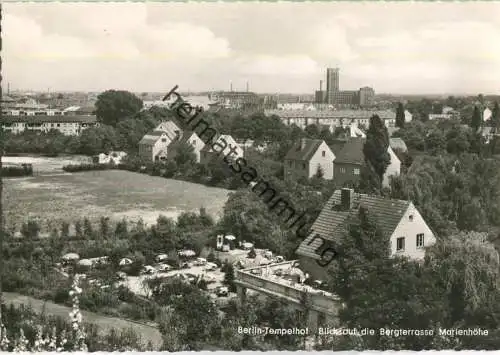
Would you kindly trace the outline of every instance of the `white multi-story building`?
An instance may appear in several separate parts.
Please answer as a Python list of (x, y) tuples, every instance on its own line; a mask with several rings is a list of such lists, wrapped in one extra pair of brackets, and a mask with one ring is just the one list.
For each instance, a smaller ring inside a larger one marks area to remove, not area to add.
[(27, 130), (39, 132), (48, 132), (51, 130), (56, 130), (66, 135), (79, 135), (86, 128), (99, 126), (95, 116), (71, 116), (57, 115), (10, 115), (2, 117), (2, 127), (4, 131), (16, 134), (21, 133)]
[(266, 116), (277, 115), (286, 125), (290, 125), (294, 124), (303, 129), (312, 124), (326, 126), (333, 132), (337, 126), (338, 127), (348, 128), (351, 124), (362, 125), (368, 127), (370, 119), (373, 115), (378, 115), (385, 123), (386, 127), (394, 127), (396, 115), (395, 112), (387, 110), (382, 111), (360, 110), (340, 110), (336, 111), (332, 110), (319, 110), (315, 111), (303, 110), (265, 110)]

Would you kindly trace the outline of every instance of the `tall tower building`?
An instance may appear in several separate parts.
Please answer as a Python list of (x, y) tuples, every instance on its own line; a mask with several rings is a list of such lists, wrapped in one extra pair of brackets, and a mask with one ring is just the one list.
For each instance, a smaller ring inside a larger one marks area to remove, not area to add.
[(339, 68), (327, 68), (327, 103), (330, 104), (334, 104), (335, 102), (335, 98), (337, 94), (339, 91)]

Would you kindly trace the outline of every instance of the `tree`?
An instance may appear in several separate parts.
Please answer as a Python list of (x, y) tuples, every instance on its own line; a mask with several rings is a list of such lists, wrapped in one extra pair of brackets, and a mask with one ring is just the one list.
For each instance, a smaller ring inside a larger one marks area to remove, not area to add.
[(370, 119), (370, 124), (367, 135), (366, 141), (363, 148), (365, 159), (373, 168), (378, 177), (383, 181), (383, 176), (390, 162), (390, 156), (388, 152), (389, 144), (389, 135), (386, 127), (378, 115), (373, 115)]
[[(417, 263), (403, 259), (390, 257), (390, 242), (374, 218), (362, 206), (357, 216), (353, 216), (342, 234), (337, 247), (341, 256), (335, 259), (329, 271), (331, 278), (329, 285), (341, 299), (345, 306), (339, 313), (340, 321), (347, 327), (365, 327), (374, 329), (393, 328), (432, 329), (434, 320), (443, 320), (446, 314), (440, 307), (443, 294), (439, 292), (433, 283), (433, 279), (429, 278)], [(392, 344), (392, 348), (418, 350), (424, 348), (426, 341), (431, 341), (423, 337), (401, 336)], [(367, 349), (388, 349), (387, 337), (377, 335), (363, 337), (362, 348)], [(369, 294), (370, 289), (380, 291)]]
[(178, 167), (184, 168), (187, 164), (192, 166), (196, 164), (197, 157), (194, 151), (194, 147), (190, 144), (184, 142), (178, 146), (177, 149), (176, 156), (175, 154), (174, 160)]
[(136, 114), (143, 108), (143, 101), (133, 94), (127, 91), (115, 90), (108, 90), (98, 95), (97, 101), (95, 105), (96, 107), (96, 114), (99, 122), (115, 127), (120, 121)]
[(107, 238), (110, 232), (109, 217), (104, 217), (103, 215), (100, 219), (100, 233), (102, 238)]
[(482, 123), (482, 114), (479, 107), (476, 105), (474, 108), (474, 109), (471, 121), (470, 126), (475, 131), (477, 131), (481, 125)]
[(395, 123), (396, 127), (403, 128), (405, 124), (405, 110), (403, 104), (400, 102), (398, 105), (396, 112), (396, 121)]
[(37, 221), (31, 220), (27, 222), (22, 224), (21, 231), (22, 236), (27, 239), (33, 239), (38, 238), (40, 230), (40, 226)]
[(234, 283), (235, 278), (234, 267), (232, 264), (228, 263), (225, 267), (225, 269), (224, 284), (228, 286), (230, 292), (236, 292), (236, 287)]
[(92, 224), (88, 218), (84, 218), (83, 227), (83, 235), (88, 239), (93, 239), (94, 237), (94, 233), (93, 229)]
[(70, 226), (69, 223), (68, 223), (64, 221), (61, 226), (61, 236), (64, 237), (68, 237), (69, 235), (69, 230)]
[(320, 178), (320, 179), (323, 178), (324, 174), (323, 168), (322, 168), (319, 164), (316, 172), (315, 177)]
[(247, 255), (247, 258), (254, 259), (256, 258), (256, 252), (254, 248), (252, 246), (252, 248)]

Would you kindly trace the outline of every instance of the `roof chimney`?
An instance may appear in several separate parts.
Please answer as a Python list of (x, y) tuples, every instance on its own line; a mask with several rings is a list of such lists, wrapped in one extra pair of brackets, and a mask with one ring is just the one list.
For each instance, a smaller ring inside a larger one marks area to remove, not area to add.
[(351, 210), (353, 206), (354, 192), (354, 190), (349, 188), (342, 188), (341, 191), (341, 204), (342, 210), (347, 211)]
[(306, 146), (306, 139), (304, 138), (302, 138), (300, 142), (300, 150), (304, 150)]

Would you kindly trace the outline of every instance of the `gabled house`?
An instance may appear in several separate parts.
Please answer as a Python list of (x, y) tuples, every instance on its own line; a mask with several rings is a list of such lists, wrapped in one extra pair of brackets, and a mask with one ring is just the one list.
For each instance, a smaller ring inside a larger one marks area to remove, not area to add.
[(162, 161), (166, 160), (167, 156), (167, 147), (172, 143), (174, 139), (172, 138), (164, 131), (155, 130), (147, 134), (143, 137), (139, 143), (139, 155), (143, 160), (148, 161)]
[(360, 207), (364, 207), (377, 222), (383, 233), (390, 241), (390, 251), (391, 255), (405, 256), (414, 259), (423, 259), (425, 255), (425, 249), (436, 242), (436, 236), (427, 224), (418, 210), (411, 201), (389, 199), (382, 197), (356, 193), (352, 189), (344, 188), (334, 192), (311, 227), (312, 232), (301, 244), (297, 250), (300, 260), (301, 268), (317, 279), (325, 280), (327, 276), (327, 269), (316, 264), (329, 242), (333, 247), (344, 234), (352, 217), (359, 213)]
[(163, 121), (156, 127), (154, 131), (150, 132), (143, 137), (139, 143), (139, 154), (144, 160), (163, 161), (168, 158), (168, 154), (167, 147), (173, 142), (177, 140), (181, 137), (182, 130), (172, 121)]
[[(212, 143), (208, 143), (201, 149), (200, 154), (200, 164), (207, 164), (214, 159), (217, 158), (221, 160), (226, 156), (228, 156), (228, 160), (235, 160), (244, 156), (244, 150), (236, 141), (232, 136), (228, 135), (219, 135), (216, 139), (212, 139)], [(215, 146), (219, 150), (221, 151), (216, 151), (212, 148)], [(234, 153), (231, 153), (231, 149), (233, 149)]]
[(319, 169), (321, 169), (323, 174), (323, 179), (331, 180), (333, 177), (333, 161), (335, 160), (335, 156), (331, 149), (323, 140), (302, 138), (291, 148), (285, 157), (284, 162), (284, 170), (285, 178), (300, 177), (310, 178), (316, 175)]
[[(363, 151), (363, 147), (365, 142), (365, 138), (352, 138), (347, 141), (337, 155), (334, 162), (334, 179), (338, 186), (342, 186), (345, 184), (356, 184), (359, 182), (362, 168), (365, 166), (365, 159)], [(390, 178), (392, 176), (399, 175), (401, 170), (401, 162), (390, 146), (389, 145), (388, 150), (391, 161), (385, 172), (382, 183), (382, 186), (387, 187), (389, 186)]]
[(193, 152), (196, 156), (196, 162), (200, 164), (201, 151), (205, 145), (204, 141), (193, 131), (185, 131), (180, 133), (180, 137), (169, 145), (167, 148), (167, 153), (168, 159), (172, 159), (176, 157), (177, 152), (181, 145), (187, 144), (193, 147)]

